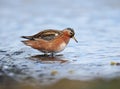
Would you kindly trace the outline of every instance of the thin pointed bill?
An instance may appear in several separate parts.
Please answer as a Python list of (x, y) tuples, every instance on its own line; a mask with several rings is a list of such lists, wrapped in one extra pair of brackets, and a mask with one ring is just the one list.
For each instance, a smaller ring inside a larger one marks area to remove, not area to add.
[(78, 44), (78, 42), (74, 36), (72, 37)]

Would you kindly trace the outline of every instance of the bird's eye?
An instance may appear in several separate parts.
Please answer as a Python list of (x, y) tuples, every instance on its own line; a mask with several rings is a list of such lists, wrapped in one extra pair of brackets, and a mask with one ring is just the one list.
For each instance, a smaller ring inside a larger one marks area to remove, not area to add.
[(72, 32), (70, 32), (70, 37), (73, 37), (74, 35), (74, 33)]
[(70, 35), (73, 35), (72, 31), (71, 33), (70, 31)]

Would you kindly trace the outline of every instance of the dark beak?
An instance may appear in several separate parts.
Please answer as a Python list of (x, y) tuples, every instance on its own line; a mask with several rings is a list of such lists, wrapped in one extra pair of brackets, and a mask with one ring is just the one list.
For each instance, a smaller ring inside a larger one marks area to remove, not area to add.
[(74, 36), (72, 37), (78, 44), (78, 42)]

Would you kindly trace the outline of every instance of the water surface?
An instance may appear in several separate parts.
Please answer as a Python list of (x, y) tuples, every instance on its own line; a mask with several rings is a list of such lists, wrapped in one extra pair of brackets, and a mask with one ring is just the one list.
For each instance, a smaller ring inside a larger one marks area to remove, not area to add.
[[(82, 82), (87, 81), (91, 81), (91, 83), (94, 79), (98, 79), (109, 80), (119, 78), (120, 74), (120, 66), (115, 66), (117, 65), (112, 66), (110, 62), (120, 62), (120, 30), (119, 32), (120, 26), (120, 0), (102, 0), (98, 2), (97, 0), (90, 0), (92, 1), (87, 0), (81, 1), (83, 0), (75, 0), (74, 2), (71, 0), (50, 0), (52, 1), (46, 0), (9, 0), (0, 0), (0, 39), (1, 37), (0, 44), (0, 69), (1, 73), (0, 74), (4, 79), (4, 75), (8, 77), (9, 82), (9, 78), (15, 81), (19, 82), (23, 82), (23, 81), (32, 83), (33, 85), (38, 83), (39, 85), (53, 84), (62, 79), (66, 79), (65, 82), (67, 84), (69, 80)], [(25, 35), (32, 35), (42, 30), (50, 28), (59, 29), (61, 30), (67, 27), (75, 28), (74, 29), (76, 33), (75, 35), (79, 43), (75, 43), (71, 38), (71, 40), (66, 48), (62, 53), (58, 53), (63, 56), (57, 56), (53, 58), (49, 57), (44, 57), (40, 56), (42, 53), (36, 50), (30, 48), (21, 43), (22, 38), (21, 40), (20, 36)], [(99, 85), (102, 82), (98, 82)]]

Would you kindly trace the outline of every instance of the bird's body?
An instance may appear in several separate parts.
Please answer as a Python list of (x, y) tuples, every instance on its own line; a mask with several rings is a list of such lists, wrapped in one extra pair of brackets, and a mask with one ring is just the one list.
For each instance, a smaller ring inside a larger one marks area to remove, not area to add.
[[(68, 43), (71, 37), (72, 38), (73, 38), (75, 33), (74, 34), (74, 30), (70, 28), (67, 28), (61, 31), (59, 30), (48, 29), (40, 32), (32, 36), (23, 36), (21, 37), (29, 40), (21, 41), (28, 46), (32, 46), (31, 47), (40, 51), (44, 53), (53, 53), (51, 54), (59, 52), (63, 50), (64, 50), (64, 49)], [(76, 42), (78, 41), (74, 38)]]

